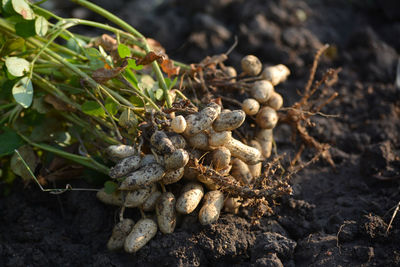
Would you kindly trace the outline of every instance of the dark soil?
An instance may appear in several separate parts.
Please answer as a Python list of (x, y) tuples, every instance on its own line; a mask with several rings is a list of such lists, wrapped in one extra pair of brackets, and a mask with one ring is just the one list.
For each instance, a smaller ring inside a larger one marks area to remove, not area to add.
[[(252, 225), (245, 211), (238, 216), (223, 213), (217, 224), (203, 227), (196, 222), (195, 215), (182, 219), (172, 235), (158, 235), (135, 255), (108, 252), (105, 246), (117, 218), (118, 210), (98, 202), (93, 192), (70, 192), (59, 195), (51, 195), (40, 191), (34, 184), (24, 187), (20, 182), (16, 183), (11, 194), (0, 199), (0, 266), (136, 266), (167, 265), (264, 266), (400, 266), (400, 214), (395, 218), (388, 235), (386, 231), (395, 207), (400, 200), (400, 89), (394, 86), (396, 66), (400, 50), (400, 2), (395, 0), (370, 1), (358, 0), (351, 1), (339, 0), (314, 1), (306, 0), (244, 1), (239, 0), (177, 1), (117, 1), (96, 1), (128, 20), (146, 35), (158, 40), (165, 46), (170, 57), (187, 62), (196, 62), (208, 55), (225, 52), (233, 43), (235, 34), (239, 39), (239, 45), (230, 56), (229, 63), (236, 67), (245, 54), (255, 54), (266, 64), (284, 63), (293, 71), (289, 80), (278, 87), (288, 106), (299, 98), (296, 91), (304, 88), (315, 51), (324, 43), (332, 44), (327, 57), (323, 56), (317, 77), (329, 67), (342, 67), (337, 84), (331, 89), (339, 93), (338, 99), (324, 109), (323, 113), (338, 114), (338, 118), (314, 117), (317, 126), (310, 132), (317, 139), (332, 145), (331, 153), (338, 169), (335, 173), (327, 163), (321, 161), (302, 171), (293, 178), (294, 192), (293, 196), (282, 199), (273, 216), (262, 218), (258, 225)], [(67, 6), (62, 2), (60, 13), (95, 19), (91, 14), (78, 8)], [(291, 148), (290, 141), (277, 135), (278, 150)], [(89, 187), (81, 180), (72, 185)], [(140, 215), (132, 211), (131, 217), (136, 220)], [(307, 151), (304, 161), (312, 155), (312, 151)], [(277, 132), (288, 132), (282, 126)]]

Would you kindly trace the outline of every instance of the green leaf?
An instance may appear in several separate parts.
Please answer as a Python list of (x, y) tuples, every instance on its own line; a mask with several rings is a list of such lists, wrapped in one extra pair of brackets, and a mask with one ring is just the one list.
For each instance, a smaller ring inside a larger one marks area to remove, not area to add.
[(143, 65), (136, 65), (136, 61), (133, 59), (128, 59), (128, 68), (131, 68), (135, 70), (139, 70), (143, 69)]
[(109, 97), (108, 97), (105, 102), (105, 107), (110, 114), (113, 115), (117, 114), (119, 107), (119, 105), (113, 100)]
[(44, 37), (46, 34), (48, 30), (48, 22), (44, 17), (40, 16), (38, 16), (35, 21), (35, 30), (36, 34), (42, 37)]
[(0, 157), (6, 156), (7, 155), (11, 155), (14, 151), (16, 149), (22, 145), (24, 143), (21, 137), (14, 131), (8, 128), (3, 128), (3, 132), (0, 135)]
[(78, 53), (81, 53), (81, 47), (84, 47), (88, 44), (85, 41), (79, 38), (71, 38), (67, 41), (66, 45), (69, 49), (74, 51)]
[(159, 101), (163, 99), (163, 90), (159, 88), (159, 89), (156, 90), (154, 94), (155, 98)]
[(139, 97), (135, 95), (134, 95), (130, 97), (129, 96), (129, 100), (134, 106), (138, 107), (142, 107), (144, 106), (144, 102), (143, 102), (142, 98)]
[(22, 58), (16, 57), (8, 57), (5, 62), (8, 72), (12, 75), (16, 77), (21, 77), (26, 73), (24, 72), (28, 72), (30, 68), (30, 62)]
[(117, 190), (118, 186), (115, 182), (110, 181), (106, 181), (104, 184), (104, 190), (107, 194), (111, 194), (115, 192)]
[(29, 20), (35, 19), (34, 18), (35, 15), (32, 9), (30, 8), (28, 3), (24, 0), (11, 0), (14, 11), (21, 15), (24, 19)]
[(17, 103), (18, 103), (25, 108), (27, 108), (31, 105), (33, 98), (33, 88), (31, 80), (27, 77), (24, 77), (18, 81), (14, 86), (12, 90), (12, 93)]
[(15, 14), (15, 12), (12, 6), (11, 0), (2, 0), (2, 9), (6, 15), (7, 14), (10, 15)]
[(7, 40), (3, 45), (0, 52), (0, 57), (2, 57), (9, 54), (13, 52), (18, 52), (23, 50), (25, 46), (25, 40), (22, 38), (17, 38), (13, 39), (7, 39)]
[(118, 45), (118, 53), (121, 59), (124, 58), (129, 57), (131, 56), (131, 52), (128, 46), (125, 45), (121, 43), (121, 44)]
[(104, 117), (105, 116), (105, 112), (100, 105), (100, 104), (95, 101), (86, 101), (81, 107), (83, 112), (86, 114), (94, 116)]
[(88, 48), (83, 50), (86, 56), (89, 60), (89, 64), (92, 70), (96, 70), (104, 67), (104, 63), (102, 60), (102, 56), (99, 50), (98, 50), (94, 48)]
[(23, 21), (15, 24), (15, 30), (17, 35), (22, 37), (25, 38), (31, 37), (36, 35), (35, 25), (35, 21), (33, 20), (29, 20), (27, 21)]
[(167, 77), (164, 79), (167, 86), (169, 90), (173, 88), (177, 81), (178, 77), (175, 77), (173, 81), (171, 81), (171, 79)]

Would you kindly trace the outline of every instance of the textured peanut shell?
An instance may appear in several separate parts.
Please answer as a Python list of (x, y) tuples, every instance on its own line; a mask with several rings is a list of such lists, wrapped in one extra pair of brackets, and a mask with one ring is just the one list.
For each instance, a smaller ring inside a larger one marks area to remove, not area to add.
[(199, 213), (199, 221), (202, 225), (206, 225), (211, 224), (217, 221), (224, 203), (224, 196), (222, 192), (218, 190), (213, 190), (215, 191), (208, 191), (204, 197), (204, 203)]
[(176, 225), (176, 213), (175, 209), (176, 201), (175, 196), (170, 192), (164, 192), (160, 197), (157, 202), (156, 207), (157, 220), (159, 228), (162, 233), (167, 234), (173, 233), (174, 230)]
[(115, 251), (123, 249), (125, 240), (126, 238), (132, 230), (132, 229), (134, 225), (134, 221), (130, 219), (123, 219), (123, 220), (116, 224), (113, 229), (112, 234), (108, 242), (107, 241), (107, 246), (108, 250), (113, 251)]
[(164, 174), (164, 168), (158, 164), (156, 163), (152, 163), (142, 167), (138, 170), (132, 173), (125, 178), (122, 182), (119, 188), (121, 190), (132, 190), (145, 187), (146, 186), (161, 180)]
[(116, 164), (115, 166), (110, 169), (109, 176), (114, 179), (122, 177), (135, 170), (139, 168), (141, 160), (140, 156), (136, 155), (135, 155), (123, 159)]
[(124, 248), (126, 252), (131, 253), (135, 253), (151, 240), (156, 234), (157, 232), (157, 223), (150, 219), (140, 219), (134, 226), (132, 230), (125, 240), (124, 244)]
[(240, 159), (246, 163), (249, 164), (255, 164), (259, 162), (261, 157), (261, 152), (257, 149), (253, 147), (249, 146), (248, 146), (237, 140), (233, 138), (229, 142), (225, 144), (225, 147), (229, 149), (231, 153), (232, 156)]
[(200, 202), (204, 194), (204, 190), (202, 185), (200, 183), (192, 182), (194, 183), (189, 183), (184, 186), (181, 192), (181, 194), (177, 200), (176, 205), (176, 210), (180, 213), (185, 214), (189, 214), (194, 211)]

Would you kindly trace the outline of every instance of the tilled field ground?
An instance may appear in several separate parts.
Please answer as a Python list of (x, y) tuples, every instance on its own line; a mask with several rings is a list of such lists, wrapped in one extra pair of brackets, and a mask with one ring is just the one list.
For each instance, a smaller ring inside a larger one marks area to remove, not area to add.
[[(117, 217), (118, 211), (99, 202), (93, 192), (70, 192), (60, 195), (51, 195), (41, 192), (34, 184), (24, 187), (20, 182), (16, 183), (11, 194), (0, 199), (0, 266), (141, 266), (164, 265), (261, 266), (400, 266), (400, 215), (395, 218), (388, 235), (386, 231), (395, 207), (400, 200), (400, 118), (400, 88), (395, 87), (396, 66), (400, 50), (400, 1), (373, 1), (298, 1), (292, 0), (256, 1), (226, 0), (190, 1), (95, 1), (129, 21), (146, 35), (162, 42), (170, 57), (186, 62), (197, 62), (206, 56), (224, 52), (231, 46), (236, 34), (239, 40), (238, 46), (230, 56), (229, 63), (236, 67), (245, 54), (256, 54), (264, 63), (273, 64), (284, 63), (293, 71), (288, 81), (276, 88), (284, 97), (286, 107), (298, 99), (297, 90), (304, 88), (315, 52), (324, 43), (332, 44), (328, 56), (323, 56), (317, 77), (326, 69), (341, 67), (338, 83), (328, 90), (339, 92), (339, 97), (322, 111), (339, 116), (332, 118), (314, 116), (316, 127), (310, 131), (318, 140), (332, 145), (331, 153), (336, 164), (336, 172), (322, 160), (293, 177), (294, 195), (282, 199), (273, 216), (262, 218), (259, 224), (252, 226), (245, 210), (238, 216), (223, 213), (217, 224), (204, 227), (197, 223), (194, 216), (180, 221), (174, 234), (168, 235), (159, 234), (135, 255), (107, 252), (106, 244)], [(75, 15), (96, 20), (88, 11), (61, 3), (53, 9), (66, 16)], [(282, 138), (288, 129), (279, 127), (276, 137), (279, 152), (294, 149), (289, 139)], [(73, 186), (89, 187), (82, 181), (74, 181)], [(131, 218), (139, 218), (139, 213), (131, 212)], [(312, 155), (312, 151), (307, 151), (304, 161)]]

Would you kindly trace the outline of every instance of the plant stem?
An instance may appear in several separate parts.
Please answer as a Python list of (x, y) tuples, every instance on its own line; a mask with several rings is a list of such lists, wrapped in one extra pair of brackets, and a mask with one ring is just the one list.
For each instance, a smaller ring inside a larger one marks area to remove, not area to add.
[[(142, 40), (145, 44), (144, 48), (146, 53), (148, 53), (151, 51), (149, 46), (144, 36), (138, 31), (130, 25), (124, 21), (113, 14), (102, 8), (96, 5), (85, 0), (70, 0), (76, 3), (89, 9), (100, 15), (119, 26), (123, 29)], [(153, 61), (152, 64), (153, 71), (154, 71), (160, 86), (164, 92), (164, 97), (166, 101), (168, 109), (172, 104), (168, 89), (161, 71), (157, 62)]]
[(40, 144), (33, 142), (22, 134), (18, 133), (21, 137), (23, 139), (28, 143), (33, 146), (46, 151), (50, 152), (67, 159), (100, 172), (107, 175), (109, 172), (109, 168), (90, 157), (87, 157), (81, 156), (63, 151), (46, 144)]

